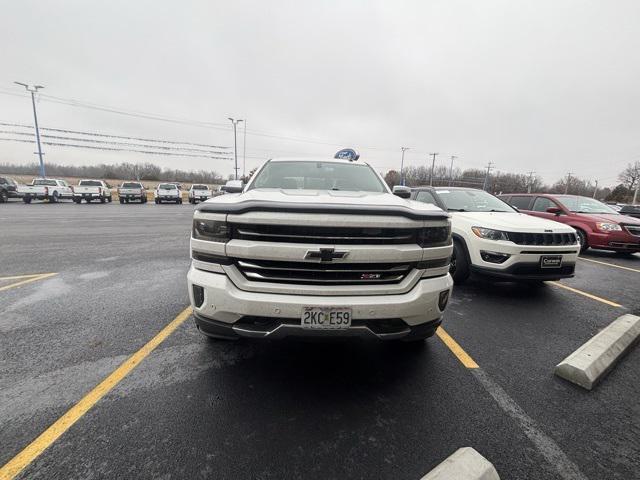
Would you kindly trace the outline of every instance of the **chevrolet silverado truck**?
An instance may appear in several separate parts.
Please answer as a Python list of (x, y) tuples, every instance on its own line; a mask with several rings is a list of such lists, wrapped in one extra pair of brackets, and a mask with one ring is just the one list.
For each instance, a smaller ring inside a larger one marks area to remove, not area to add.
[(77, 186), (73, 187), (73, 201), (78, 204), (85, 200), (87, 204), (94, 200), (98, 200), (103, 203), (112, 201), (112, 192), (108, 185), (103, 180), (94, 180), (84, 179), (86, 180), (81, 180)]
[(196, 204), (200, 201), (205, 201), (212, 197), (212, 193), (208, 186), (203, 184), (193, 184), (189, 190), (188, 195), (189, 203)]
[(18, 194), (22, 197), (24, 203), (30, 204), (32, 200), (46, 200), (52, 203), (56, 203), (60, 200), (65, 199), (72, 199), (73, 195), (72, 189), (65, 181), (60, 179), (41, 178), (37, 178), (32, 181), (31, 185), (19, 185), (17, 189)]
[(141, 203), (147, 203), (147, 195), (145, 186), (139, 182), (123, 182), (118, 189), (118, 193), (119, 199), (120, 204), (128, 203), (131, 201), (138, 201)]
[(206, 336), (219, 339), (305, 337), (366, 337), (384, 340), (420, 341), (432, 336), (440, 323), (449, 299), (453, 283), (448, 271), (452, 248), (450, 216), (438, 207), (404, 199), (394, 195), (379, 174), (369, 165), (339, 158), (329, 159), (272, 159), (263, 164), (241, 193), (228, 193), (199, 204), (194, 213), (191, 240), (191, 265), (188, 275), (188, 288), (196, 326)]

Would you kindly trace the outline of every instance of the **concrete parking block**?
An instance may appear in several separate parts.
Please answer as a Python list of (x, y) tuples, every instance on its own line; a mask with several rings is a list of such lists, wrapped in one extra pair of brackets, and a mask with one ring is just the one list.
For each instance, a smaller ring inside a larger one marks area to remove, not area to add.
[(499, 476), (494, 466), (485, 458), (474, 449), (470, 447), (464, 447), (459, 449), (441, 463), (422, 478), (421, 480), (499, 480)]
[(625, 314), (617, 319), (557, 365), (555, 369), (555, 374), (590, 391), (613, 367), (621, 357), (640, 337), (640, 317), (629, 314)]

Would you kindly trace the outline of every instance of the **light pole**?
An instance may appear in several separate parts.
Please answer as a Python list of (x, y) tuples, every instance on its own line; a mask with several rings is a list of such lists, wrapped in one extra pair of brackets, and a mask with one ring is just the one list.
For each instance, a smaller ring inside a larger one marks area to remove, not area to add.
[(238, 178), (238, 174), (237, 143), (237, 124), (243, 121), (242, 119), (234, 119), (230, 117), (227, 118), (232, 122), (233, 126), (234, 134), (234, 150), (235, 168), (234, 166), (235, 174), (235, 180), (239, 179)]
[(449, 176), (449, 186), (452, 186), (453, 180), (453, 173), (452, 175), (453, 167), (454, 160), (458, 157), (454, 155), (451, 155), (451, 160)]
[(43, 155), (41, 145), (37, 115), (35, 100), (35, 93), (40, 89), (45, 87), (39, 85), (35, 85), (31, 86), (27, 84), (20, 82), (15, 81), (14, 84), (20, 85), (26, 88), (26, 90), (30, 92), (31, 96), (33, 111), (35, 128), (38, 151), (40, 166), (40, 175), (43, 179), (45, 176), (45, 169), (43, 159)]
[(440, 154), (438, 153), (430, 153), (431, 154), (428, 154), (432, 156), (432, 164), (429, 177), (429, 185), (432, 186), (433, 186), (433, 178), (435, 162), (436, 156)]
[(243, 178), (247, 179), (246, 178), (246, 130), (247, 122), (245, 119), (244, 123), (243, 144)]
[(402, 156), (401, 157), (401, 167), (400, 174), (401, 178), (400, 181), (401, 185), (405, 186), (404, 171), (404, 159), (405, 151), (409, 149), (408, 147), (401, 147)]

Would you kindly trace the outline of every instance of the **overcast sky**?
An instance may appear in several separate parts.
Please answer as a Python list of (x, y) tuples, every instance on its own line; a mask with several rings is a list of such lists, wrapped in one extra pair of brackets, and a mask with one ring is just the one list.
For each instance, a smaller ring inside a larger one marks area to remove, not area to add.
[[(7, 94), (23, 92), (12, 81), (43, 84), (46, 94), (115, 108), (220, 124), (215, 129), (126, 116), (40, 100), (38, 107), (41, 126), (233, 146), (228, 116), (248, 119), (247, 170), (271, 156), (331, 155), (341, 146), (353, 146), (381, 171), (400, 167), (400, 145), (410, 147), (405, 160), (408, 165), (426, 164), (428, 152), (440, 152), (438, 163), (447, 164), (454, 153), (461, 168), (483, 167), (491, 160), (498, 170), (523, 173), (533, 169), (550, 182), (570, 171), (605, 185), (614, 183), (617, 173), (629, 162), (640, 159), (640, 4), (637, 0), (464, 1), (210, 1), (3, 1), (0, 23), (0, 122), (32, 123), (29, 98)], [(232, 172), (232, 161), (101, 152), (45, 147), (46, 160), (72, 164), (129, 161), (154, 161), (168, 168), (212, 168), (226, 175)], [(0, 141), (0, 161), (27, 163), (36, 159), (34, 145)]]

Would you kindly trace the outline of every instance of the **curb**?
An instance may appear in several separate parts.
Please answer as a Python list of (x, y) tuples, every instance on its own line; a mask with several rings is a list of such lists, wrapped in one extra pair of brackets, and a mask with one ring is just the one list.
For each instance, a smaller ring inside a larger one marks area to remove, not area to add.
[(470, 447), (464, 447), (459, 449), (451, 455), (422, 478), (421, 480), (500, 480), (499, 476), (493, 465), (485, 458), (474, 449)]
[(640, 336), (640, 317), (630, 314), (626, 314), (618, 318), (557, 365), (554, 372), (558, 376), (589, 390), (593, 388), (614, 366), (622, 356)]

